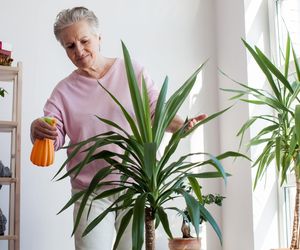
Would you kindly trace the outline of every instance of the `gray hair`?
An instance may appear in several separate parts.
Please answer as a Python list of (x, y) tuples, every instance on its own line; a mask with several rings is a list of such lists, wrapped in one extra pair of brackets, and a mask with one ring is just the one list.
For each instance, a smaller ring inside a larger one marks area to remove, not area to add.
[(62, 42), (60, 36), (62, 30), (68, 27), (77, 22), (84, 20), (88, 23), (94, 33), (98, 35), (99, 33), (99, 23), (98, 19), (94, 13), (88, 9), (84, 7), (75, 7), (71, 9), (66, 9), (59, 12), (56, 18), (56, 20), (54, 24), (54, 33), (56, 38), (60, 43)]

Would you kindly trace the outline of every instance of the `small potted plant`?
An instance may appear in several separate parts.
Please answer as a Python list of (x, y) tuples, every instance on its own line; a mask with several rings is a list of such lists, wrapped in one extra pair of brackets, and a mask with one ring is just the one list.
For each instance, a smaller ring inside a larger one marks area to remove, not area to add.
[[(247, 103), (261, 107), (266, 107), (273, 112), (262, 111), (263, 113), (250, 117), (243, 125), (238, 133), (241, 138), (241, 143), (246, 130), (259, 121), (263, 121), (266, 125), (261, 127), (259, 131), (248, 143), (248, 148), (260, 145), (263, 147), (253, 164), (257, 169), (254, 185), (254, 189), (258, 182), (267, 171), (268, 168), (275, 165), (279, 181), (281, 185), (287, 181), (288, 174), (292, 173), (295, 179), (296, 186), (295, 205), (291, 241), (289, 249), (299, 249), (300, 241), (300, 229), (299, 225), (300, 207), (300, 108), (300, 100), (299, 96), (300, 90), (300, 69), (298, 59), (292, 46), (289, 35), (288, 35), (284, 57), (285, 61), (283, 69), (275, 66), (267, 56), (256, 46), (252, 47), (245, 41), (243, 40), (245, 46), (252, 56), (266, 77), (269, 90), (253, 88), (245, 84), (239, 83), (239, 89), (222, 89), (234, 93), (233, 99), (237, 99)], [(290, 72), (290, 61), (291, 55), (294, 62), (295, 72)]]
[[(180, 129), (172, 135), (160, 158), (157, 157), (159, 148), (166, 130), (191, 90), (203, 65), (196, 70), (188, 80), (166, 101), (168, 79), (166, 78), (160, 92), (153, 117), (151, 117), (149, 106), (149, 99), (144, 82), (139, 88), (127, 48), (122, 43), (126, 70), (132, 102), (135, 112), (132, 117), (113, 95), (101, 85), (101, 86), (116, 103), (122, 111), (131, 128), (133, 134), (129, 134), (118, 125), (109, 120), (98, 117), (100, 121), (116, 128), (116, 131), (98, 135), (70, 147), (74, 149), (55, 176), (59, 175), (69, 161), (77, 154), (84, 150), (86, 155), (83, 161), (63, 175), (59, 180), (70, 176), (75, 176), (84, 168), (88, 162), (104, 159), (109, 165), (105, 168), (101, 169), (95, 176), (87, 189), (73, 196), (61, 211), (66, 209), (81, 198), (80, 212), (84, 207), (90, 194), (102, 186), (104, 178), (111, 173), (116, 173), (120, 175), (119, 187), (108, 191), (104, 191), (97, 195), (97, 199), (122, 193), (116, 202), (91, 222), (84, 232), (83, 236), (89, 233), (96, 225), (100, 223), (107, 213), (125, 208), (127, 212), (122, 221), (122, 229), (117, 232), (114, 246), (115, 250), (125, 229), (129, 224), (132, 219), (132, 239), (133, 249), (140, 250), (145, 242), (145, 250), (155, 250), (155, 228), (160, 222), (169, 238), (173, 238), (170, 228), (165, 203), (175, 198), (183, 197), (193, 226), (197, 235), (199, 234), (200, 210), (204, 213), (210, 224), (216, 225), (215, 220), (205, 208), (201, 202), (202, 198), (199, 181), (203, 178), (223, 178), (226, 183), (227, 175), (220, 161), (229, 157), (246, 157), (241, 153), (229, 151), (213, 157), (210, 153), (189, 153), (182, 155), (176, 160), (171, 160), (181, 140), (187, 136), (200, 126), (204, 124), (225, 112), (228, 108), (211, 115), (199, 122), (191, 129), (187, 130), (188, 122)], [(100, 151), (101, 145), (114, 144), (124, 148), (124, 155), (105, 150)], [(196, 198), (187, 192), (181, 185), (188, 180), (196, 197)], [(205, 155), (205, 160), (195, 161), (190, 160), (191, 155)], [(79, 212), (74, 225), (74, 232), (83, 213)], [(115, 185), (117, 181), (104, 183), (107, 185)], [(207, 171), (204, 167), (210, 166), (211, 170)], [(86, 150), (85, 145), (90, 145)]]
[[(191, 234), (191, 218), (189, 214), (189, 210), (186, 208), (182, 210), (175, 208), (182, 217), (182, 223), (181, 227), (182, 237), (174, 238), (169, 240), (169, 250), (179, 250), (183, 249), (194, 250), (199, 250), (201, 247), (201, 238), (197, 237), (193, 237)], [(222, 202), (225, 197), (219, 194), (213, 195), (215, 194), (210, 194), (204, 195), (202, 197), (201, 205), (204, 206), (212, 204), (217, 204), (215, 205), (222, 206)], [(209, 214), (204, 212), (200, 209), (200, 219), (199, 223), (201, 228), (204, 222), (211, 221), (211, 218), (208, 218)], [(211, 224), (219, 239), (222, 244), (222, 236), (221, 231), (219, 227), (216, 222)]]

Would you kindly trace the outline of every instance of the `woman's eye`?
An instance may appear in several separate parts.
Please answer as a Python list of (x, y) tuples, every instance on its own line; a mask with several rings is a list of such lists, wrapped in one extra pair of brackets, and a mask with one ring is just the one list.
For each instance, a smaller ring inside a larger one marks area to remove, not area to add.
[(73, 49), (74, 48), (74, 44), (69, 44), (71, 45), (67, 45), (66, 48), (69, 49)]
[(84, 44), (88, 43), (88, 40), (84, 40), (80, 42), (82, 42), (82, 44)]

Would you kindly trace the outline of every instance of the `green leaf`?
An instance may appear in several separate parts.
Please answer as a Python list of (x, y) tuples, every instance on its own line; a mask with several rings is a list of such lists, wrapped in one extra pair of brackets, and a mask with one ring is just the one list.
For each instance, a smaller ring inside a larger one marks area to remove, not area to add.
[(144, 239), (144, 229), (145, 213), (146, 201), (147, 193), (144, 193), (136, 198), (136, 201), (133, 210), (133, 214), (132, 233), (132, 238), (133, 250), (141, 250), (143, 245)]
[(294, 92), (289, 82), (285, 76), (279, 71), (275, 65), (271, 63), (271, 62), (263, 53), (259, 48), (256, 48), (257, 53), (258, 55), (261, 59), (266, 67), (276, 76), (279, 81), (281, 81), (286, 88), (292, 93)]
[(106, 91), (118, 106), (119, 106), (123, 113), (128, 123), (129, 124), (134, 135), (137, 139), (138, 141), (142, 141), (141, 136), (135, 124), (135, 122), (133, 118), (131, 117), (129, 113), (116, 98), (115, 98), (111, 92), (109, 92), (97, 79), (98, 84)]
[(225, 171), (221, 163), (217, 158), (212, 155), (209, 154), (211, 158), (212, 162), (214, 162), (214, 165), (217, 170), (221, 174), (223, 179), (224, 179), (225, 184), (227, 184), (227, 176)]
[(295, 130), (298, 142), (298, 145), (300, 145), (300, 105), (296, 105), (295, 112)]
[(154, 141), (157, 142), (157, 145), (160, 145), (160, 142), (165, 132), (165, 127), (163, 126), (163, 122), (164, 116), (161, 114), (164, 114), (165, 102), (167, 92), (168, 84), (168, 77), (166, 77), (163, 84), (158, 97), (155, 110), (153, 125), (153, 133)]
[(182, 137), (185, 137), (194, 131), (200, 126), (207, 123), (208, 122), (214, 119), (222, 114), (231, 108), (233, 106), (229, 106), (231, 107), (228, 107), (218, 112), (214, 113), (211, 115), (205, 118), (205, 119), (198, 122), (194, 125), (191, 129), (185, 130), (184, 136)]
[(300, 81), (300, 69), (297, 56), (295, 52), (293, 47), (292, 46), (292, 51), (294, 63), (296, 71), (297, 76), (297, 80)]
[(140, 91), (132, 63), (128, 50), (123, 42), (122, 43), (123, 54), (124, 58), (126, 71), (131, 97), (132, 103), (137, 121), (140, 133), (143, 140), (144, 142), (146, 139), (147, 134), (146, 136), (145, 126), (144, 111), (142, 99)]
[(121, 196), (113, 202), (108, 208), (101, 213), (87, 226), (82, 235), (82, 237), (86, 236), (89, 232), (91, 232), (107, 215), (109, 212), (119, 211), (118, 210), (124, 209), (124, 207), (120, 206), (117, 205), (122, 202), (126, 197), (125, 196)]
[(116, 250), (119, 244), (121, 238), (129, 223), (132, 217), (133, 211), (133, 209), (129, 209), (127, 213), (124, 215), (122, 219), (118, 230), (117, 233), (113, 248), (113, 250)]
[(191, 223), (192, 223), (195, 229), (197, 236), (199, 236), (199, 232), (200, 216), (200, 203), (192, 196), (188, 193), (184, 191), (181, 191), (182, 195), (184, 196), (188, 212), (191, 219)]
[(291, 45), (290, 37), (288, 34), (286, 46), (285, 61), (285, 71), (284, 71), (285, 73), (284, 74), (285, 78), (288, 78), (289, 65), (290, 57), (290, 46), (291, 48), (290, 44)]
[(168, 217), (163, 208), (162, 207), (158, 207), (157, 210), (159, 218), (162, 224), (165, 231), (171, 240), (173, 238), (170, 228), (169, 224)]
[(191, 186), (200, 203), (204, 202), (203, 201), (201, 190), (201, 188), (196, 178), (192, 176), (189, 176), (188, 179)]
[[(196, 81), (198, 74), (201, 70), (205, 64), (207, 62), (205, 62), (193, 73), (177, 91), (170, 97), (165, 106), (164, 112), (160, 115), (165, 118), (162, 121), (161, 129), (166, 130), (169, 125), (177, 113), (179, 109), (183, 103), (193, 87)], [(158, 138), (159, 143), (161, 139), (162, 138)]]
[(147, 135), (146, 138), (147, 138), (146, 141), (148, 142), (152, 142), (152, 131), (151, 118), (150, 107), (150, 103), (148, 95), (146, 83), (143, 75), (142, 77), (142, 88), (143, 98), (144, 116), (145, 125), (146, 135)]
[(109, 166), (98, 171), (96, 175), (93, 178), (82, 199), (80, 205), (77, 215), (74, 225), (74, 229), (73, 230), (72, 235), (74, 234), (79, 224), (82, 214), (90, 196), (97, 186), (99, 182), (100, 181), (104, 178), (111, 173), (111, 168), (110, 170)]
[[(189, 176), (197, 178), (220, 178), (224, 176), (219, 172), (203, 172), (203, 173), (187, 174), (187, 176)], [(226, 173), (227, 178), (228, 176), (232, 176), (230, 174)]]
[[(156, 165), (156, 154), (157, 150), (156, 143), (145, 143), (144, 146), (144, 163), (145, 171), (149, 180), (150, 179), (153, 177), (155, 171)], [(155, 175), (154, 177), (156, 177)]]
[[(244, 44), (255, 60), (267, 78), (271, 88), (273, 88), (272, 89), (278, 100), (281, 100), (281, 96), (277, 87), (275, 83), (269, 70), (266, 66), (261, 58), (255, 51), (246, 41), (242, 39), (242, 40)], [(257, 46), (256, 49), (258, 49)]]
[(204, 206), (200, 204), (199, 208), (200, 208), (201, 215), (203, 216), (206, 221), (208, 221), (216, 233), (220, 241), (220, 242), (222, 246), (222, 234), (220, 229), (218, 225), (212, 216), (209, 212)]
[(280, 159), (281, 153), (281, 137), (277, 137), (276, 140), (275, 146), (276, 158), (276, 164), (277, 170), (278, 172), (280, 171), (280, 167), (281, 157)]
[(289, 153), (290, 155), (294, 155), (294, 150), (296, 149), (297, 143), (297, 139), (295, 126), (293, 129), (293, 133), (291, 137), (291, 140), (289, 144)]
[(250, 161), (252, 160), (247, 156), (244, 154), (237, 152), (231, 151), (227, 151), (221, 154), (216, 157), (218, 160), (222, 160), (228, 158), (228, 157), (232, 157), (236, 158), (237, 157), (241, 157), (246, 159)]
[(72, 196), (65, 206), (57, 213), (57, 215), (64, 211), (65, 210), (72, 205), (82, 197), (86, 191), (84, 190), (82, 191), (80, 191), (76, 193), (73, 195)]

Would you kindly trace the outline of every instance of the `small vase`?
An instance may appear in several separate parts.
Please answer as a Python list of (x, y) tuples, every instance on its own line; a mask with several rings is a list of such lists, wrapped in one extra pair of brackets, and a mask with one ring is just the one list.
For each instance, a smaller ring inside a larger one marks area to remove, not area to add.
[(169, 239), (169, 249), (172, 250), (200, 250), (201, 244), (201, 238), (172, 238), (174, 239)]

